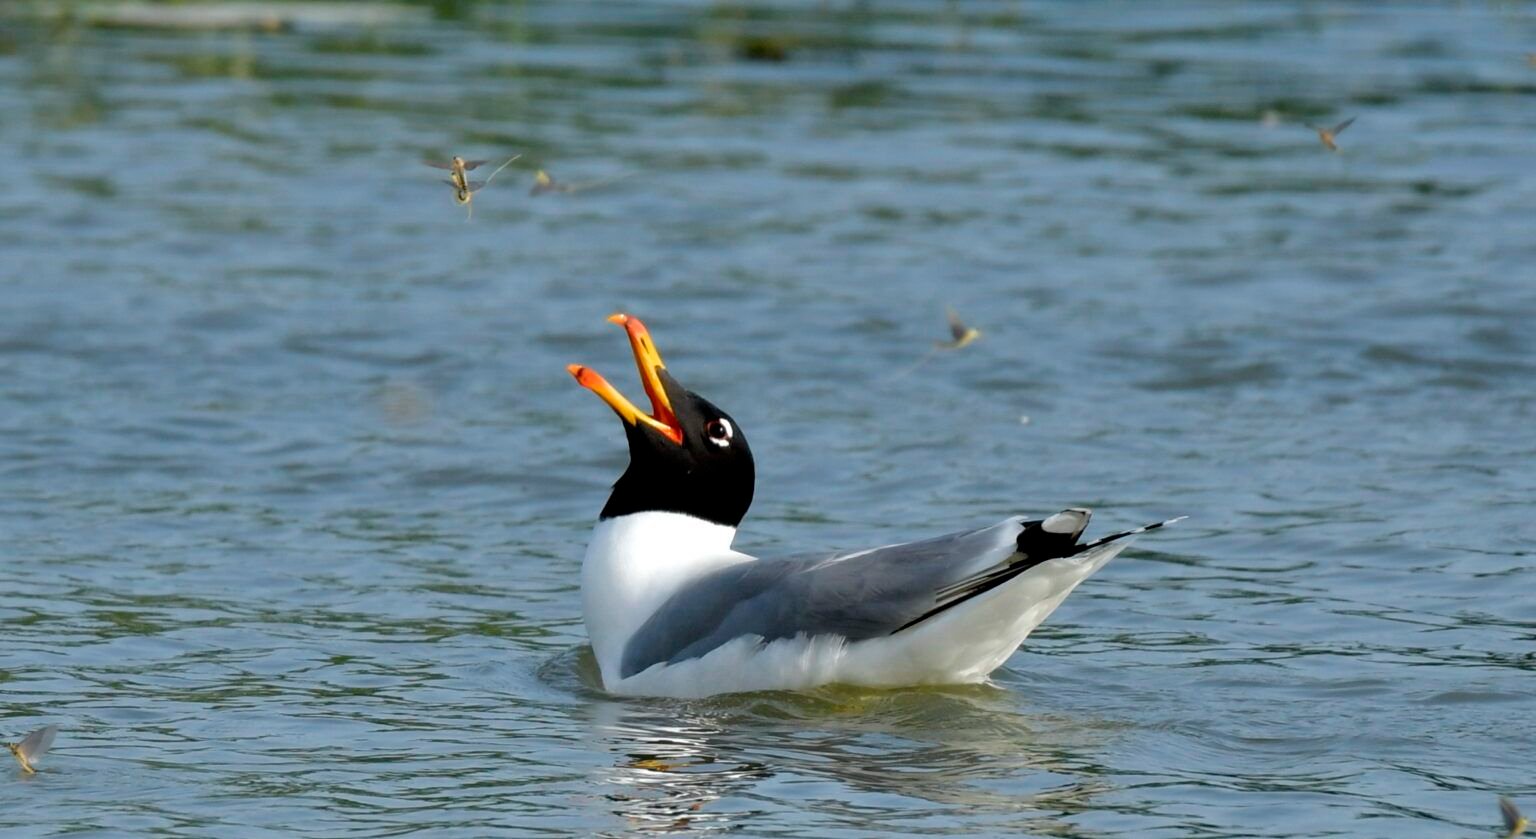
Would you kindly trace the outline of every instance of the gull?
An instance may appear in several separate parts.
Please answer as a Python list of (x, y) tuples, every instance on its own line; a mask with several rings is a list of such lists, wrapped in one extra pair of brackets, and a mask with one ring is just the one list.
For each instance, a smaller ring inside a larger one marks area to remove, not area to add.
[(585, 623), (606, 690), (614, 694), (689, 697), (758, 690), (803, 689), (834, 683), (882, 687), (983, 682), (1074, 589), (1126, 547), (1129, 537), (1167, 525), (1177, 518), (1082, 542), (1092, 512), (1072, 507), (1042, 518), (1010, 517), (999, 523), (916, 541), (855, 551), (759, 559), (731, 547), (755, 492), (755, 463), (742, 428), (729, 414), (682, 386), (667, 370), (647, 328), (635, 317), (620, 313), (609, 320), (625, 328), (651, 413), (637, 407), (592, 368), (574, 363), (566, 368), (579, 384), (597, 394), (623, 422), (630, 458), (600, 514), (583, 560), (581, 585)]

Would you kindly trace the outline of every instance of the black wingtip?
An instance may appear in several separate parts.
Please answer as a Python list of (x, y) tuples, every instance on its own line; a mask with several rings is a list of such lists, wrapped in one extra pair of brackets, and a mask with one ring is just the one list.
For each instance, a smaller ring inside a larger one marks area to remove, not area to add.
[(1154, 530), (1185, 520), (1189, 516), (1180, 516), (1175, 518), (1146, 525), (1133, 529), (1108, 535), (1087, 543), (1078, 546), (1075, 553), (1079, 553), (1125, 538)]
[(1076, 544), (1091, 517), (1091, 511), (1086, 508), (1070, 508), (1041, 520), (1024, 521), (1017, 539), (1017, 554), (987, 571), (960, 580), (936, 591), (936, 606), (891, 631), (894, 635), (1001, 585), (1048, 560), (1074, 556), (1095, 547), (1181, 521), (1184, 517), (1175, 518), (1107, 536), (1083, 545)]

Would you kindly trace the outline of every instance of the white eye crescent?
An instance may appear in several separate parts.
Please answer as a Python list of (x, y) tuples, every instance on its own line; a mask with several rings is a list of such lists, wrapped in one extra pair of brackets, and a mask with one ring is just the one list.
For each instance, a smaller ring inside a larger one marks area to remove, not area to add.
[(717, 418), (706, 424), (705, 429), (707, 437), (711, 443), (722, 448), (728, 446), (734, 435), (734, 430), (730, 421), (724, 418)]

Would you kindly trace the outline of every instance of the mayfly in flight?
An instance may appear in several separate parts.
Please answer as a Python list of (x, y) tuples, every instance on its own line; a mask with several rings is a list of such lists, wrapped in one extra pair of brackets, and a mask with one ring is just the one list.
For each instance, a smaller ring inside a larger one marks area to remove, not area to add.
[(948, 308), (946, 313), (949, 328), (953, 339), (946, 342), (935, 342), (936, 347), (942, 349), (959, 349), (968, 345), (981, 336), (981, 331), (964, 323), (953, 308)]
[(46, 753), (53, 743), (58, 730), (56, 726), (50, 725), (29, 734), (17, 743), (6, 743), (5, 745), (16, 759), (25, 773), (32, 774), (36, 772), (33, 764)]
[(967, 325), (952, 307), (946, 307), (946, 315), (951, 341), (935, 341), (933, 348), (911, 365), (891, 377), (891, 381), (902, 378), (920, 368), (942, 351), (951, 350), (958, 350), (969, 345), (981, 337), (982, 333), (980, 329)]
[(469, 180), (467, 173), (485, 164), (486, 160), (467, 160), (456, 155), (446, 162), (425, 160), (426, 165), (450, 171), (449, 177), (443, 181), (453, 187), (456, 202), (467, 208), (467, 219), (472, 219), (474, 193), (487, 186), (496, 175), (522, 155), (518, 154), (509, 158), (484, 181)]
[(1336, 143), (1336, 138), (1356, 120), (1355, 116), (1344, 120), (1331, 128), (1320, 127), (1310, 123), (1306, 125), (1317, 133), (1321, 142), (1328, 150), (1337, 152), (1339, 149)]
[(620, 175), (600, 180), (577, 183), (571, 183), (555, 179), (545, 170), (541, 169), (536, 172), (533, 186), (528, 194), (535, 197), (549, 193), (577, 193), (618, 182), (631, 177), (632, 173)]

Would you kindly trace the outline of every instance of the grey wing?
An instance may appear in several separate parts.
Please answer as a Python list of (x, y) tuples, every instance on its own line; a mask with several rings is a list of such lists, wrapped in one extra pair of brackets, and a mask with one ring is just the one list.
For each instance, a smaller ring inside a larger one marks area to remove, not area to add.
[(29, 761), (37, 759), (47, 752), (53, 743), (58, 730), (57, 726), (51, 725), (31, 733), (17, 745), (17, 750), (23, 754)]
[(991, 527), (853, 553), (798, 557), (742, 563), (713, 573), (673, 595), (626, 644), (620, 674), (626, 678), (661, 662), (672, 663), (698, 657), (743, 635), (770, 641), (803, 635), (836, 635), (852, 641), (890, 635), (971, 594), (965, 581), (989, 581), (1018, 554), (1018, 538), (1025, 524), (1022, 518), (1011, 518)]
[(1333, 128), (1330, 133), (1334, 135), (1337, 135), (1341, 133), (1355, 121), (1356, 117), (1351, 117), (1344, 120)]
[(447, 162), (431, 160), (427, 160), (422, 162), (430, 167), (447, 170), (451, 170), (455, 168), (451, 162)]

